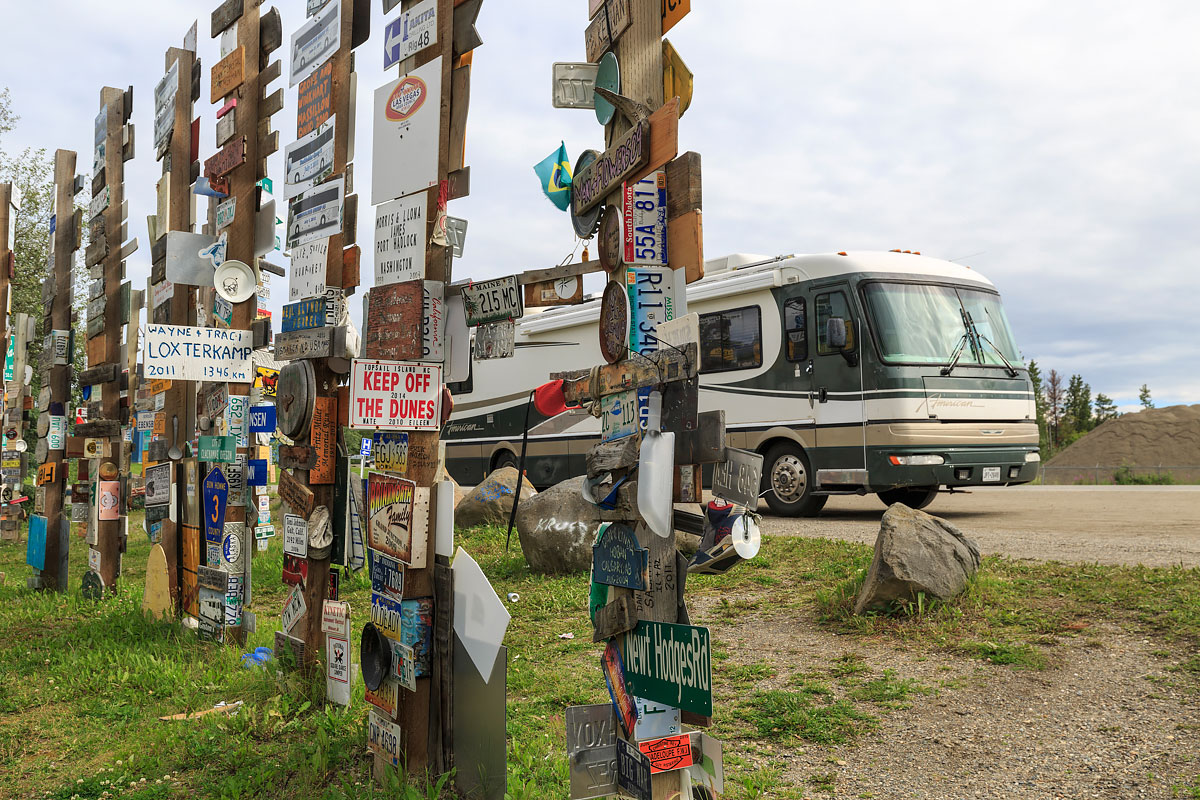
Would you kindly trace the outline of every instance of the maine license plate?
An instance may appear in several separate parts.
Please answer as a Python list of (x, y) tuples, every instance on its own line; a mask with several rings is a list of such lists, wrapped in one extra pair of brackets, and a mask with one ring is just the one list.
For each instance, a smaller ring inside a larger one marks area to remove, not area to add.
[(984, 482), (999, 482), (1001, 479), (1001, 467), (984, 467), (982, 471), (982, 478)]

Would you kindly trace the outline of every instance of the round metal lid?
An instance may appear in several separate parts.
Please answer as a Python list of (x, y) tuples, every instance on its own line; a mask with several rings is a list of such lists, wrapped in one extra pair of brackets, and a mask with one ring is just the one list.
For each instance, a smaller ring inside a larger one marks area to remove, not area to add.
[(246, 301), (255, 293), (257, 286), (256, 276), (252, 268), (243, 262), (236, 260), (226, 260), (214, 271), (214, 285), (218, 294), (226, 300), (232, 303), (238, 303)]
[(302, 436), (308, 429), (312, 416), (316, 397), (315, 376), (311, 362), (304, 360), (290, 362), (281, 369), (277, 382), (277, 423), (279, 431), (289, 438), (295, 440)]
[(621, 212), (618, 208), (611, 206), (605, 208), (600, 222), (598, 241), (599, 258), (603, 267), (607, 272), (612, 273), (622, 266), (623, 260), (623, 237)]
[[(616, 94), (620, 94), (620, 70), (616, 55), (611, 51), (605, 53), (598, 63), (598, 69), (594, 87), (606, 89)], [(615, 107), (598, 94), (594, 94), (595, 116), (600, 125), (606, 125), (611, 121), (615, 113)]]
[(628, 296), (622, 283), (609, 282), (604, 289), (602, 300), (599, 325), (599, 339), (601, 352), (607, 363), (615, 364), (625, 355), (629, 324)]

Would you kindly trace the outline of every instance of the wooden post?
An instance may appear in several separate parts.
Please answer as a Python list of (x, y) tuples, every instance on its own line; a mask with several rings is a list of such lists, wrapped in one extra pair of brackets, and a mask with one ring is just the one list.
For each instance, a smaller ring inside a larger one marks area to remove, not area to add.
[[(43, 334), (48, 336), (53, 331), (69, 331), (72, 326), (72, 271), (84, 216), (74, 213), (74, 199), (78, 185), (75, 176), (76, 152), (59, 149), (55, 155), (55, 204), (56, 228), (53, 240), (53, 267), (45, 282), (42, 295), (47, 302)], [(68, 539), (57, 534), (64, 528), (63, 502), (68, 464), (63, 450), (47, 451), (43, 463), (54, 463), (55, 479), (44, 486), (43, 505), (40, 511), (47, 518), (47, 541), (45, 567), (41, 575), (41, 588), (65, 592), (68, 584), (67, 568)], [(52, 352), (48, 369), (42, 366), (47, 363), (44, 356), (41, 364), (43, 393), (49, 388), (49, 404), (39, 403), (39, 413), (48, 415), (53, 411), (63, 414), (69, 413), (70, 388), (73, 365), (54, 365)]]
[[(193, 219), (191, 183), (198, 171), (192, 146), (193, 107), (200, 84), (193, 82), (193, 72), (199, 73), (199, 60), (194, 52), (183, 48), (171, 47), (166, 50), (164, 70), (169, 71), (173, 63), (177, 65), (177, 82), (174, 101), (174, 116), (169, 144), (162, 156), (166, 203), (160, 203), (159, 213), (165, 212), (165, 218), (155, 218), (155, 238), (165, 237), (167, 231), (193, 232)], [(172, 605), (178, 614), (184, 613), (183, 577), (184, 557), (183, 494), (186, 490), (185, 473), (182, 462), (177, 462), (175, 472), (176, 519), (162, 519), (161, 541), (168, 570), (168, 584)], [(181, 443), (175, 441), (176, 419), (179, 439), (190, 442), (195, 430), (196, 402), (195, 383), (176, 379), (165, 392), (162, 414), (164, 437), (170, 446), (186, 450)], [(155, 286), (151, 286), (147, 314), (148, 322), (185, 326), (196, 325), (196, 288), (183, 283), (171, 286), (171, 297), (163, 304), (166, 308), (156, 308), (153, 299)], [(199, 543), (193, 529), (186, 546), (198, 553)], [(164, 252), (151, 241), (151, 252)], [(164, 264), (162, 281), (156, 282), (160, 286), (166, 281)]]
[[(10, 229), (15, 227), (17, 220), (9, 218), (13, 195), (12, 184), (0, 182), (0, 332), (3, 344), (7, 349), (13, 332), (9, 325), (9, 265), (13, 255), (9, 248)], [(23, 434), (23, 374), (18, 374), (14, 368), (13, 381), (5, 381), (3, 433), (16, 429)], [(0, 501), (0, 539), (18, 539), (21, 506), (9, 505), (21, 490), (21, 484), (6, 477), (4, 481), (3, 497)], [(20, 453), (15, 448), (17, 440), (4, 436), (3, 441), (3, 459), (7, 462), (23, 462)], [(23, 481), (23, 469), (19, 474)]]
[[(117, 465), (123, 462), (121, 376), (124, 365), (121, 358), (122, 316), (122, 282), (125, 276), (125, 259), (136, 247), (136, 239), (129, 249), (123, 246), (125, 238), (124, 165), (133, 152), (133, 126), (127, 126), (132, 97), (122, 90), (106, 86), (101, 92), (101, 106), (106, 112), (106, 126), (103, 183), (102, 192), (107, 192), (107, 204), (98, 216), (102, 218), (108, 253), (94, 268), (103, 282), (103, 327), (97, 335), (88, 338), (88, 368), (113, 367), (108, 380), (93, 385), (90, 409), (99, 408), (99, 418), (89, 417), (85, 430), (95, 438), (106, 439), (105, 454), (93, 461), (100, 507), (114, 494), (103, 489), (116, 483), (120, 487), (116, 494), (117, 518), (105, 519), (107, 514), (101, 512), (93, 547), (99, 554), (99, 574), (105, 588), (113, 590), (120, 574), (121, 556), (125, 550), (129, 483)], [(93, 331), (93, 319), (89, 317), (88, 328)], [(97, 390), (100, 394), (99, 404), (94, 400)]]
[[(211, 35), (215, 39), (236, 23), (236, 47), (228, 57), (239, 63), (240, 81), (231, 81), (225, 96), (209, 98), (216, 104), (237, 100), (234, 116), (234, 134), (225, 147), (242, 145), (245, 160), (227, 174), (228, 196), (236, 199), (236, 212), (233, 220), (224, 231), (228, 236), (227, 260), (237, 260), (257, 269), (255, 234), (260, 198), (259, 180), (266, 177), (266, 157), (274, 150), (267, 99), (263, 96), (268, 82), (280, 73), (279, 65), (266, 63), (271, 51), (279, 45), (278, 36), (268, 43), (262, 36), (264, 22), (269, 18), (260, 17), (260, 0), (227, 0), (212, 15)], [(243, 471), (243, 502), (227, 502), (225, 514), (226, 533), (231, 524), (243, 524), (239, 545), (243, 565), (240, 606), (250, 588), (253, 528), (248, 522), (246, 501), (253, 493), (245, 484)], [(257, 293), (233, 305), (231, 329), (250, 330), (258, 311)], [(241, 644), (245, 639), (245, 611), (241, 611), (242, 624), (225, 626), (226, 641)], [(248, 400), (243, 423), (247, 444), (237, 446), (237, 458), (245, 465), (250, 453)], [(229, 397), (248, 397), (252, 385), (248, 383), (229, 383)], [(213, 91), (219, 87), (216, 71), (223, 65), (218, 64), (214, 70)], [(215, 198), (210, 204), (210, 219), (215, 219)]]

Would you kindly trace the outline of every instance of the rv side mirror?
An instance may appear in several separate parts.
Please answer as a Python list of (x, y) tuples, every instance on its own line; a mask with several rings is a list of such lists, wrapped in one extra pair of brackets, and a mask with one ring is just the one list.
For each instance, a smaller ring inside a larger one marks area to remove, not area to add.
[(846, 324), (844, 319), (837, 317), (831, 317), (827, 321), (826, 339), (829, 347), (839, 350), (844, 349), (847, 343), (846, 330)]

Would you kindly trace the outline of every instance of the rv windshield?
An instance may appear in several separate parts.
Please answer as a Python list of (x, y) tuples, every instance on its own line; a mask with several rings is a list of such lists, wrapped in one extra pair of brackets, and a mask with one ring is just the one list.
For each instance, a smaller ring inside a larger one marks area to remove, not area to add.
[[(874, 283), (866, 284), (864, 291), (868, 312), (884, 359), (895, 362), (945, 364), (950, 360), (964, 333), (962, 308), (969, 312), (978, 334), (992, 343), (1012, 362), (1017, 362), (1019, 357), (1000, 298), (997, 294), (972, 288), (922, 284)], [(1003, 360), (989, 344), (968, 337), (969, 344), (958, 363), (1003, 366)]]

